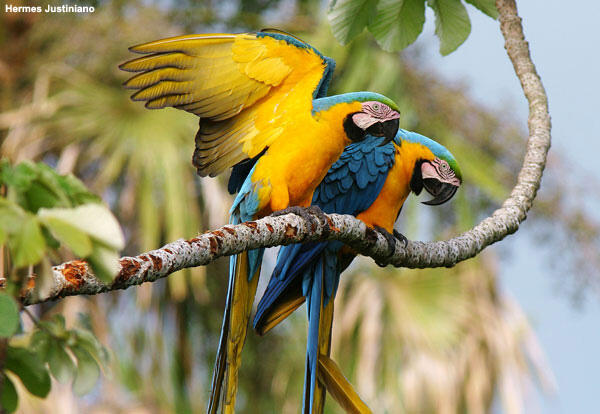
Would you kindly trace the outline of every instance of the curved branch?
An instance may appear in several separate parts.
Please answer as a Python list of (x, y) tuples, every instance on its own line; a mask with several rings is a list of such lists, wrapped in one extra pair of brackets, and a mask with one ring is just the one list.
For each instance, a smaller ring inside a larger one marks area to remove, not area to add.
[(546, 94), (530, 56), (528, 44), (524, 38), (521, 20), (518, 16), (514, 0), (497, 0), (501, 30), (505, 40), (505, 47), (529, 103), (529, 116), (528, 120), (529, 136), (525, 158), (515, 186), (508, 198), (499, 209), (472, 229), (450, 240), (435, 242), (409, 242), (406, 248), (397, 242), (393, 257), (385, 257), (387, 245), (383, 237), (352, 216), (328, 215), (333, 232), (327, 238), (323, 233), (325, 225), (321, 223), (313, 228), (300, 217), (293, 215), (267, 218), (234, 226), (226, 226), (187, 241), (178, 240), (159, 249), (133, 257), (120, 258), (121, 270), (113, 283), (106, 284), (98, 280), (90, 271), (86, 263), (82, 261), (69, 262), (53, 268), (54, 283), (43, 297), (36, 297), (33, 288), (26, 292), (23, 299), (25, 304), (37, 303), (69, 295), (90, 294), (125, 288), (148, 281), (154, 281), (184, 268), (205, 265), (220, 257), (259, 247), (269, 247), (297, 242), (333, 239), (345, 242), (361, 254), (372, 257), (379, 263), (389, 263), (399, 267), (420, 268), (451, 266), (476, 255), (486, 247), (515, 232), (531, 207), (540, 184), (551, 140), (550, 131), (551, 127)]

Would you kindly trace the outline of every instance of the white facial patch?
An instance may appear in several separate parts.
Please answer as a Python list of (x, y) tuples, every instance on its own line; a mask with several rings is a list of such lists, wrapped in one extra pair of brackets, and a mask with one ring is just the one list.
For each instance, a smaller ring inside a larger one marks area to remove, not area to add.
[(435, 179), (441, 182), (448, 183), (456, 186), (460, 186), (460, 180), (456, 177), (454, 172), (446, 161), (436, 158), (429, 162), (424, 162), (421, 166), (422, 179), (431, 178)]
[(365, 130), (377, 122), (384, 122), (386, 121), (400, 118), (400, 114), (396, 111), (392, 109), (387, 105), (377, 101), (368, 101), (363, 103), (362, 104), (362, 111), (353, 115), (352, 118), (353, 122), (361, 129)]

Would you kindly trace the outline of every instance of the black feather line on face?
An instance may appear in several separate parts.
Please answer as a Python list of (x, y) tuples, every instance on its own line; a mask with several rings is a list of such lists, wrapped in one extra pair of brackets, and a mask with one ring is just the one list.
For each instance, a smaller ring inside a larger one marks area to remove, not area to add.
[(376, 122), (376, 123), (372, 125), (366, 129), (366, 133), (376, 137), (383, 137), (384, 135), (384, 127), (383, 123), (379, 122)]
[(422, 163), (423, 164), (424, 160), (418, 160), (415, 164), (410, 182), (410, 187), (411, 191), (418, 195), (419, 195), (423, 188), (423, 182), (421, 168)]
[(352, 119), (352, 116), (356, 113), (351, 113), (344, 119), (343, 124), (344, 130), (347, 136), (350, 140), (354, 142), (358, 142), (364, 140), (366, 135), (366, 132), (356, 125)]

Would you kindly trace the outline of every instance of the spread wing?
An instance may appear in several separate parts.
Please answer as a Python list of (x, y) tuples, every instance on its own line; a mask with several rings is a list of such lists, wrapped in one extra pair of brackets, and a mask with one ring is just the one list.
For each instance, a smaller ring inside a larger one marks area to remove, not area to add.
[(314, 48), (292, 37), (281, 34), (261, 33), (188, 35), (160, 40), (132, 47), (131, 51), (147, 55), (121, 64), (120, 69), (139, 73), (125, 82), (124, 87), (137, 90), (132, 96), (133, 100), (146, 101), (147, 108), (162, 108), (170, 106), (196, 114), (201, 118), (194, 156), (194, 163), (200, 175), (215, 175), (245, 159), (255, 157), (275, 140), (284, 134), (290, 123), (302, 124), (311, 121), (312, 99), (325, 96), (335, 65), (333, 60), (323, 56)]

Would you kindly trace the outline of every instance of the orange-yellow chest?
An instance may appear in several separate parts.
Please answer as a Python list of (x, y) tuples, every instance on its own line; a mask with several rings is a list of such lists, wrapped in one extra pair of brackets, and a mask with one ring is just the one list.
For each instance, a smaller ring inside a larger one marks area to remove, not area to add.
[(379, 195), (373, 204), (367, 210), (356, 216), (361, 220), (371, 227), (376, 226), (382, 227), (389, 232), (393, 231), (394, 224), (402, 206), (410, 193), (410, 182), (417, 161), (421, 159), (433, 159), (434, 157), (430, 150), (420, 144), (406, 142), (402, 142), (400, 147), (396, 146), (395, 163), (390, 171)]
[(287, 127), (284, 134), (271, 145), (263, 157), (259, 159), (252, 177), (253, 182), (261, 181), (261, 185), (270, 187), (259, 195), (259, 207), (262, 215), (294, 205), (307, 206), (311, 203), (313, 192), (325, 176), (331, 165), (338, 159), (346, 145), (350, 143), (344, 131), (343, 122), (348, 113), (360, 111), (361, 103), (344, 103), (333, 106), (329, 109), (299, 121), (286, 123)]

